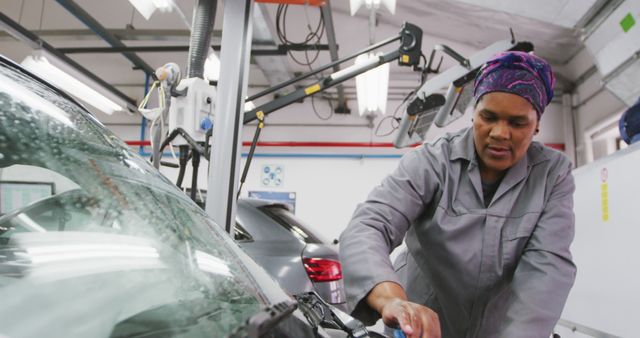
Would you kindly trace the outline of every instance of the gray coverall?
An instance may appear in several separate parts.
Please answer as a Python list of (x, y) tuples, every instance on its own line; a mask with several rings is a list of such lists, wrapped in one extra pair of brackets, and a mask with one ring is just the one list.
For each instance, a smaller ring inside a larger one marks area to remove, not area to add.
[[(425, 305), (439, 314), (443, 338), (499, 337), (508, 338), (532, 337), (541, 338), (549, 336), (561, 313), (576, 273), (569, 248), (574, 235), (573, 193), (575, 188), (569, 159), (561, 153), (533, 142), (522, 159), (509, 169), (487, 208), (484, 203), (479, 169), (475, 152), (472, 127), (421, 146), (402, 157), (398, 168), (370, 193), (366, 201), (358, 206), (347, 229), (342, 233), (340, 251), (349, 308), (355, 317), (371, 326), (380, 316), (367, 305), (364, 299), (374, 286), (383, 281), (392, 281), (404, 286), (410, 301)], [(400, 256), (395, 270), (389, 258), (390, 252), (402, 243), (404, 238), (409, 252)]]

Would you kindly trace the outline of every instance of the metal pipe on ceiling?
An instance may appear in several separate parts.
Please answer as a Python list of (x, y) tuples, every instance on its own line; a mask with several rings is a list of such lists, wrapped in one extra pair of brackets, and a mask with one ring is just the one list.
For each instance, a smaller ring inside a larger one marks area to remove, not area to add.
[(126, 103), (128, 109), (132, 111), (137, 111), (137, 106), (135, 100), (131, 98), (82, 66), (64, 54), (60, 52), (55, 48), (4, 14), (5, 13), (0, 12), (0, 26), (4, 28), (11, 35), (18, 40), (28, 45), (34, 49), (41, 49), (49, 53), (64, 62), (104, 88)]
[[(127, 47), (123, 43), (108, 30), (104, 27), (94, 18), (72, 0), (56, 0), (60, 5), (82, 22), (113, 47)], [(134, 64), (137, 69), (140, 69), (154, 78), (156, 78), (154, 69), (134, 53), (128, 52), (122, 52), (123, 55)]]

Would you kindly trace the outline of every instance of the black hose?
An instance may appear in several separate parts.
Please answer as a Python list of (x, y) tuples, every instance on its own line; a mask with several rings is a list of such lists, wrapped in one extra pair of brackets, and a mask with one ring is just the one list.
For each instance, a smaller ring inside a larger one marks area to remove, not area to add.
[(189, 146), (187, 145), (182, 145), (179, 147), (180, 151), (179, 164), (179, 168), (180, 168), (176, 184), (177, 188), (181, 188), (185, 173), (188, 160), (189, 152)]
[(204, 69), (204, 63), (208, 53), (211, 43), (211, 38), (215, 19), (217, 0), (198, 0), (193, 15), (193, 26), (190, 38), (190, 44), (187, 71), (188, 69), (188, 78), (198, 77), (203, 79)]
[(209, 155), (207, 151), (206, 152), (203, 146), (202, 146), (189, 135), (184, 129), (180, 128), (176, 128), (167, 136), (160, 146), (159, 150), (161, 156), (161, 153), (168, 144), (179, 135), (182, 136), (192, 149), (196, 152), (205, 157), (205, 159), (209, 160)]
[(196, 152), (193, 152), (192, 157), (192, 163), (193, 169), (192, 178), (192, 182), (190, 194), (191, 199), (195, 202), (196, 200), (196, 193), (198, 188), (197, 184), (198, 176), (198, 171), (200, 160), (200, 154)]

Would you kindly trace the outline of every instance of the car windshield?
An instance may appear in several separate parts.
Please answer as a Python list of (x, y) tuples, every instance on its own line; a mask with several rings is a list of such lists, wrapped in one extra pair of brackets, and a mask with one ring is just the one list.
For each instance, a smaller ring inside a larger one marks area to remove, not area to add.
[(264, 297), (231, 248), (232, 242), (196, 205), (82, 108), (62, 94), (24, 73), (13, 65), (0, 62), (0, 300), (0, 336), (17, 337), (70, 336), (81, 337), (226, 336), (266, 305)]

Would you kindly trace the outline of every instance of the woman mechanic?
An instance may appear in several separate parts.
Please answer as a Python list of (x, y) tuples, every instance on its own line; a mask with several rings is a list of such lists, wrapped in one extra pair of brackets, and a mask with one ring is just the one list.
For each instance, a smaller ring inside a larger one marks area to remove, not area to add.
[[(386, 326), (397, 327), (409, 337), (505, 337), (549, 337), (561, 313), (576, 273), (569, 248), (574, 234), (573, 198), (574, 184), (568, 157), (531, 140), (538, 131), (540, 117), (552, 99), (555, 79), (549, 64), (535, 55), (521, 52), (504, 52), (494, 57), (484, 65), (475, 80), (474, 96), (476, 101), (473, 126), (424, 145), (403, 156), (397, 169), (370, 193), (366, 201), (358, 206), (349, 225), (342, 235), (340, 252), (349, 307), (355, 317), (370, 325), (381, 317)], [(405, 239), (407, 250), (392, 266), (389, 253)]]

